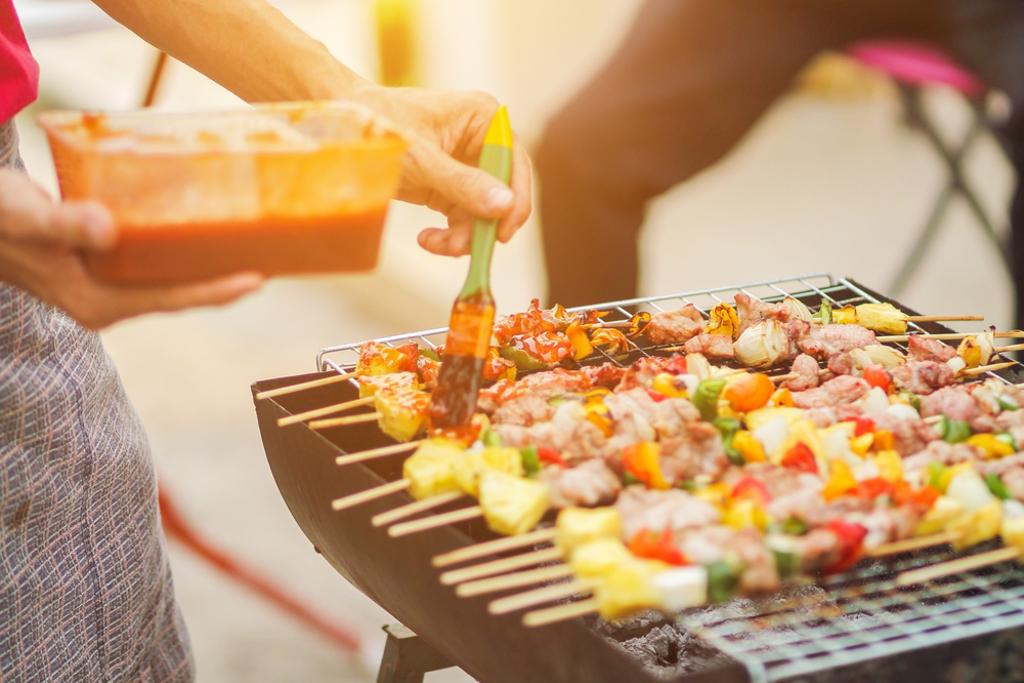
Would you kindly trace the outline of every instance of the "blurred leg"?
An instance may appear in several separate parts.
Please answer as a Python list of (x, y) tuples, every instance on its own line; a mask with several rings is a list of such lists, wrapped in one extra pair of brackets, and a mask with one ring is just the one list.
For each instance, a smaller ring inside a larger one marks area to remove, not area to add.
[[(539, 203), (549, 287), (548, 302), (572, 306), (637, 296), (638, 260), (637, 240), (647, 202), (717, 161), (731, 149), (814, 55), (827, 48), (838, 48), (873, 31), (891, 29), (906, 18), (889, 16), (895, 13), (912, 16), (915, 2), (894, 4), (880, 0), (840, 3), (800, 0), (648, 0), (627, 37), (606, 67), (550, 121), (536, 159), (541, 194)], [(689, 259), (714, 255), (680, 254), (680, 268)]]

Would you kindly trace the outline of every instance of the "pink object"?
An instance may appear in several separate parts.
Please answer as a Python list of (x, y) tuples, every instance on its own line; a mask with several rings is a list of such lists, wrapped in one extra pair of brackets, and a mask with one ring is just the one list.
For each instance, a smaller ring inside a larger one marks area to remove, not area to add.
[(39, 70), (38, 66), (31, 53), (11, 0), (0, 0), (0, 123), (7, 121), (35, 99), (37, 94)]
[(931, 83), (940, 83), (954, 88), (967, 97), (981, 98), (988, 89), (985, 84), (941, 50), (923, 43), (899, 40), (872, 40), (855, 43), (847, 49), (847, 54), (864, 64), (884, 72), (896, 80), (913, 85), (923, 85)]

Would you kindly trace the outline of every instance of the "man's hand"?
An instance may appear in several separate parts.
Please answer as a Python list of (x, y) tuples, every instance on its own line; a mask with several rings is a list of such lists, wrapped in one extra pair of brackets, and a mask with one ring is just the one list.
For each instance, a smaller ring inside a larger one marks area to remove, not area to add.
[(419, 244), (433, 254), (461, 255), (469, 252), (473, 217), (499, 218), (498, 239), (506, 243), (526, 220), (532, 209), (531, 183), (532, 177), (530, 160), (519, 142), (515, 142), (511, 179), (508, 187), (477, 167), (486, 131), (499, 105), (493, 97), (483, 93), (442, 91), (368, 86), (357, 90), (356, 97), (397, 124), (399, 131), (409, 142), (398, 198), (411, 203), (424, 205), (445, 214), (448, 219), (448, 228), (427, 228), (419, 234)]
[(97, 330), (124, 319), (149, 312), (179, 310), (191, 307), (224, 304), (259, 288), (264, 278), (257, 273), (243, 273), (200, 283), (176, 286), (132, 287), (113, 286), (96, 281), (86, 269), (81, 254), (85, 251), (109, 248), (116, 242), (117, 234), (111, 214), (97, 202), (75, 202), (55, 203), (22, 172), (0, 168), (0, 281), (10, 283), (63, 310), (85, 327)]

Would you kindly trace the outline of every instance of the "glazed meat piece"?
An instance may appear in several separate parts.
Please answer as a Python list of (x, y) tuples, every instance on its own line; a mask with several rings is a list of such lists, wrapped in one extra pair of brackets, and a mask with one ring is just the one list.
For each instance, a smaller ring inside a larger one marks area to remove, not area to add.
[(904, 458), (903, 463), (905, 478), (909, 481), (913, 481), (912, 476), (920, 476), (921, 472), (925, 470), (930, 463), (936, 462), (948, 466), (979, 458), (979, 452), (975, 447), (964, 444), (950, 444), (944, 441), (937, 439), (928, 443), (924, 450)]
[(867, 414), (873, 421), (876, 430), (888, 430), (894, 435), (897, 452), (903, 457), (910, 456), (921, 451), (932, 441), (939, 437), (934, 428), (919, 417), (909, 419), (885, 412)]
[(739, 323), (738, 335), (751, 326), (764, 319), (774, 319), (780, 322), (788, 322), (790, 318), (790, 311), (783, 302), (767, 303), (740, 291), (735, 296), (736, 310)]
[(688, 354), (693, 353), (699, 353), (710, 359), (719, 360), (731, 359), (735, 358), (732, 336), (723, 334), (710, 334), (702, 332), (683, 343), (684, 352)]
[(502, 424), (519, 425), (528, 427), (537, 422), (549, 421), (555, 413), (555, 407), (545, 398), (532, 394), (526, 394), (514, 397), (498, 406), (492, 417), (492, 424)]
[(819, 383), (820, 369), (817, 360), (810, 355), (801, 353), (793, 361), (790, 372), (799, 376), (784, 382), (780, 385), (787, 388), (792, 392), (805, 391), (817, 387)]
[(592, 459), (567, 469), (557, 465), (546, 466), (540, 473), (538, 478), (549, 485), (551, 506), (557, 508), (574, 506), (593, 507), (610, 503), (615, 500), (621, 489), (621, 483), (619, 477), (607, 467), (601, 459)]
[(969, 423), (973, 431), (987, 432), (996, 431), (996, 415), (1000, 409), (991, 390), (983, 386), (953, 385), (938, 389), (930, 394), (920, 397), (920, 411), (922, 416), (926, 417), (938, 415), (945, 415), (951, 419), (965, 421)]
[(625, 488), (620, 494), (615, 506), (622, 517), (625, 539), (631, 539), (639, 532), (645, 529), (656, 533), (668, 529), (674, 534), (685, 529), (720, 523), (721, 513), (713, 505), (679, 489), (661, 490), (648, 489), (641, 485), (633, 485)]
[(795, 320), (786, 325), (792, 339), (800, 351), (819, 359), (824, 359), (835, 354), (878, 343), (874, 332), (861, 326), (853, 324), (835, 324), (813, 325), (801, 320)]
[(653, 344), (681, 344), (702, 331), (705, 325), (705, 321), (699, 310), (692, 304), (688, 304), (680, 308), (672, 311), (659, 312), (652, 314), (650, 322), (643, 328), (643, 333)]
[(553, 370), (532, 373), (521, 377), (513, 382), (506, 379), (500, 380), (490, 387), (486, 387), (480, 390), (477, 407), (480, 412), (491, 414), (503, 403), (515, 397), (531, 393), (546, 399), (565, 394), (582, 392), (592, 388), (590, 376), (582, 372), (557, 368)]
[(956, 348), (939, 340), (911, 333), (908, 340), (908, 360), (929, 361), (944, 363), (957, 355)]
[(615, 387), (613, 391), (620, 392), (644, 386), (650, 386), (657, 374), (666, 371), (671, 362), (671, 358), (657, 357), (642, 357), (624, 371), (619, 382)]
[(668, 398), (661, 401), (655, 402), (649, 420), (650, 424), (655, 430), (660, 441), (683, 435), (692, 425), (700, 420), (700, 414), (696, 407), (687, 399), (679, 398)]
[(663, 474), (667, 480), (674, 483), (685, 480), (691, 480), (698, 475), (717, 477), (730, 465), (725, 451), (720, 432), (711, 424), (699, 421), (690, 423), (685, 433), (678, 437), (662, 440), (660, 447), (660, 463)]
[(939, 388), (953, 384), (955, 380), (955, 373), (947, 364), (933, 361), (908, 361), (893, 369), (890, 374), (899, 388), (921, 396), (929, 394)]
[(804, 409), (820, 407), (834, 407), (838, 405), (852, 403), (863, 397), (870, 390), (870, 385), (863, 379), (848, 375), (842, 375), (823, 383), (820, 387), (792, 394), (793, 403), (796, 407)]
[(587, 419), (586, 411), (581, 402), (569, 400), (559, 405), (550, 421), (534, 423), (530, 426), (511, 424), (500, 424), (495, 426), (494, 430), (500, 438), (503, 445), (518, 448), (532, 445), (551, 448), (559, 452), (566, 460), (586, 459), (604, 456), (608, 447), (608, 443), (601, 429)]

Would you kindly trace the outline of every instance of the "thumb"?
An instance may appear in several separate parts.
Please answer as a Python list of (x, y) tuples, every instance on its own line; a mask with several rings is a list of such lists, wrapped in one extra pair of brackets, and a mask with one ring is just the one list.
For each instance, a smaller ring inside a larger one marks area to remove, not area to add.
[(426, 187), (443, 196), (450, 202), (473, 216), (484, 218), (499, 218), (505, 215), (512, 209), (516, 197), (510, 188), (486, 172), (453, 159), (439, 148), (429, 144), (423, 144), (411, 151), (413, 182)]

